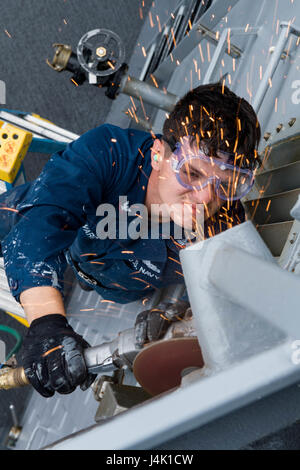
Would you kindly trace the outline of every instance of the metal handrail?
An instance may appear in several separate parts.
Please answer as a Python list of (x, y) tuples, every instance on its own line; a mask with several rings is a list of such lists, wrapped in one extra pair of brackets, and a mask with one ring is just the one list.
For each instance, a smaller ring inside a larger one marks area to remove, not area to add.
[(269, 83), (273, 76), (277, 68), (287, 42), (291, 33), (299, 37), (300, 35), (300, 27), (291, 26), (290, 22), (281, 22), (280, 26), (282, 30), (269, 63), (259, 86), (252, 105), (257, 114), (260, 109), (268, 89)]

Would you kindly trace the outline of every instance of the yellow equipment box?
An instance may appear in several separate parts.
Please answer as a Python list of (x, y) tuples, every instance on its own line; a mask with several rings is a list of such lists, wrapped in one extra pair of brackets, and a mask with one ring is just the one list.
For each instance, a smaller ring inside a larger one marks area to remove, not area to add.
[(13, 183), (15, 179), (30, 145), (33, 137), (32, 133), (17, 127), (11, 124), (0, 121), (0, 179), (8, 183)]

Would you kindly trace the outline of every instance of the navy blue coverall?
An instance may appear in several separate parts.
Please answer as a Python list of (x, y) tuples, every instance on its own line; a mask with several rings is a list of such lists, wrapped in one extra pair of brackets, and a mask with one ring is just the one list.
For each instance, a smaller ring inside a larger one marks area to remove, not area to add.
[[(104, 202), (114, 205), (117, 215), (125, 208), (119, 207), (119, 196), (126, 195), (129, 207), (135, 203), (144, 204), (148, 181), (151, 171), (151, 148), (154, 140), (151, 134), (133, 129), (123, 129), (106, 123), (90, 131), (68, 145), (66, 149), (53, 154), (36, 180), (14, 188), (0, 196), (0, 238), (7, 277), (12, 294), (19, 303), (21, 291), (38, 286), (51, 286), (57, 288), (64, 295), (63, 283), (65, 270), (68, 262), (73, 268), (78, 278), (89, 284), (105, 299), (125, 303), (146, 297), (156, 289), (172, 284), (184, 283), (179, 260), (179, 251), (183, 244), (171, 237), (167, 240), (161, 235), (159, 239), (141, 239), (120, 238), (112, 239), (99, 240), (95, 230), (102, 217), (96, 215), (97, 207)], [(243, 207), (239, 203), (236, 208), (239, 223), (244, 220)], [(220, 223), (214, 222), (215, 234), (221, 229)], [(128, 224), (136, 217), (128, 215)]]

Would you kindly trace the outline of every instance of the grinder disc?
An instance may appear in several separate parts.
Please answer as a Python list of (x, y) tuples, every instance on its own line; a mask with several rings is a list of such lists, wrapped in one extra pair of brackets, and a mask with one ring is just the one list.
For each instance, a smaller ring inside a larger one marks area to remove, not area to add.
[(191, 367), (203, 367), (204, 363), (197, 337), (182, 337), (159, 341), (146, 346), (136, 357), (133, 364), (133, 372), (137, 381), (148, 393), (154, 396), (179, 386), (181, 382), (181, 372), (185, 369)]

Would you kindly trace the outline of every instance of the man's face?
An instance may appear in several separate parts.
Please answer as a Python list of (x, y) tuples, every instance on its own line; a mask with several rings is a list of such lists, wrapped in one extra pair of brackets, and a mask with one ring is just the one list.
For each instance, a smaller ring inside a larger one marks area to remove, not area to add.
[[(172, 167), (172, 159), (174, 156), (168, 144), (159, 140), (156, 140), (153, 147), (152, 154), (152, 165), (157, 181), (156, 187), (158, 197), (161, 202), (170, 208), (168, 216), (177, 224), (188, 230), (192, 230), (197, 231), (195, 223), (197, 219), (200, 220), (200, 211), (203, 211), (204, 219), (207, 219), (218, 211), (225, 202), (217, 196), (214, 189), (214, 184), (210, 183), (202, 189), (198, 190), (187, 188), (180, 184)], [(197, 155), (197, 149), (192, 145), (188, 139), (184, 139), (182, 149), (186, 157)], [(197, 168), (201, 170), (201, 161), (196, 161)], [(156, 161), (153, 157), (157, 154)]]

